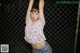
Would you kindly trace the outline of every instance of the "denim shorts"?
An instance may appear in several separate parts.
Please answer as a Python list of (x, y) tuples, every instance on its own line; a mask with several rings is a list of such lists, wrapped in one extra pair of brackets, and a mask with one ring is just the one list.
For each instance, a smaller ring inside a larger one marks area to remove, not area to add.
[(44, 46), (40, 49), (36, 50), (37, 49), (32, 49), (32, 53), (52, 53), (52, 49), (50, 45), (49, 45), (47, 41)]

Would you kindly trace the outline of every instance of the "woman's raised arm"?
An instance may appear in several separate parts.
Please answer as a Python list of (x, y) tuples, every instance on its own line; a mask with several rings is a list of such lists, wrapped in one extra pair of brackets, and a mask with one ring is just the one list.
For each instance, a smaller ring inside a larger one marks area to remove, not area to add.
[(42, 20), (44, 19), (44, 0), (40, 0), (39, 3), (39, 19)]
[(34, 0), (30, 0), (29, 3), (27, 12), (26, 17), (26, 19), (30, 18), (30, 11), (32, 7)]

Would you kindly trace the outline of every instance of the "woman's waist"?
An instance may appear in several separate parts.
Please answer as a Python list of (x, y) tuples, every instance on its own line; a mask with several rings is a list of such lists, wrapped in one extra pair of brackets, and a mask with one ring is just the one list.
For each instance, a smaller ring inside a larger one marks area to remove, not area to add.
[(37, 44), (31, 44), (32, 46), (32, 48), (37, 49), (38, 49), (42, 48), (45, 44), (46, 41), (45, 40)]

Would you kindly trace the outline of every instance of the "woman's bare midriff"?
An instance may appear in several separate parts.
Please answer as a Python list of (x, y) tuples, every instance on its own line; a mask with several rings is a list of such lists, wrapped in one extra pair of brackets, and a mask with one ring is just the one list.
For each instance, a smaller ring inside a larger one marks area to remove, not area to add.
[(41, 48), (45, 45), (45, 41), (42, 42), (37, 44), (30, 44), (33, 46), (31, 47), (37, 50)]

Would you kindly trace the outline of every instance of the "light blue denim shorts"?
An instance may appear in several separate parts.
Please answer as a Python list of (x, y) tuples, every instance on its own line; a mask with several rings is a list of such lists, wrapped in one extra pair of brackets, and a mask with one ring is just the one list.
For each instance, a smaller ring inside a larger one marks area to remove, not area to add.
[(40, 49), (36, 50), (37, 49), (32, 49), (32, 53), (52, 53), (52, 49), (50, 45), (49, 45), (47, 41), (46, 41), (45, 45)]

